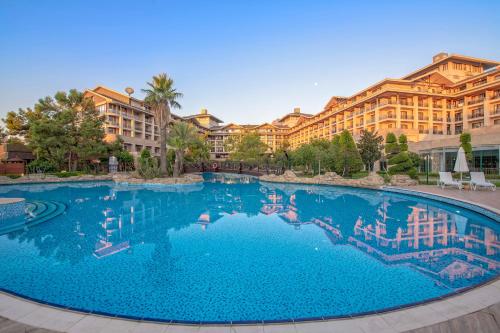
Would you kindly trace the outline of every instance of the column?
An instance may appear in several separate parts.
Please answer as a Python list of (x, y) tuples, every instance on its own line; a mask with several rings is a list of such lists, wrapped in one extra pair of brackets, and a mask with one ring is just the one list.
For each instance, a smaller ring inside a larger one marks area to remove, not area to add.
[(434, 121), (433, 117), (434, 113), (434, 109), (433, 104), (434, 100), (432, 96), (429, 96), (427, 99), (428, 106), (427, 113), (429, 116), (428, 128), (430, 134), (433, 134), (434, 126)]
[(396, 98), (396, 128), (401, 128), (401, 108), (400, 104), (399, 95), (397, 95)]
[(485, 99), (483, 102), (484, 118), (483, 116), (484, 122), (484, 126), (486, 127), (490, 125), (490, 115), (491, 109), (490, 111), (491, 106), (489, 103), (490, 98), (493, 96), (493, 91), (489, 91), (489, 90), (485, 92)]
[(464, 96), (463, 106), (462, 111), (462, 120), (463, 118), (462, 127), (463, 131), (465, 131), (469, 128), (468, 119), (468, 114), (469, 110), (468, 109), (468, 103), (470, 99), (468, 96)]
[(413, 126), (418, 132), (418, 119), (419, 115), (418, 110), (418, 95), (414, 95), (416, 96), (413, 96)]

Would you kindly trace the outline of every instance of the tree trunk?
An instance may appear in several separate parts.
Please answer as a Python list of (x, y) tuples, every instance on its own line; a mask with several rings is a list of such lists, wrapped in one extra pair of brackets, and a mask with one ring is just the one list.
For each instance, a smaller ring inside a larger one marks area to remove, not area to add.
[(179, 177), (180, 173), (181, 161), (182, 158), (181, 153), (179, 150), (176, 150), (175, 153), (175, 158), (173, 174), (174, 177)]
[(71, 170), (72, 166), (72, 152), (70, 151), (68, 155), (68, 172), (69, 172), (73, 171)]
[(161, 176), (167, 176), (167, 161), (166, 157), (167, 153), (167, 149), (166, 145), (167, 141), (167, 128), (163, 126), (160, 130), (160, 172)]

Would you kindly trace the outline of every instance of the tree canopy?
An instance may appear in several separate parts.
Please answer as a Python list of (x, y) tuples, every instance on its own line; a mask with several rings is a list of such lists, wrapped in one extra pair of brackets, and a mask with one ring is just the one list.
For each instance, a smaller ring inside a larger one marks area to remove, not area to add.
[(229, 149), (230, 153), (230, 159), (237, 161), (242, 161), (251, 164), (256, 164), (260, 163), (263, 159), (265, 155), (268, 148), (266, 144), (261, 141), (260, 136), (256, 133), (253, 132), (244, 134), (240, 137), (232, 137), (228, 140), (227, 145)]
[(25, 141), (32, 150), (37, 160), (43, 160), (58, 170), (74, 171), (78, 168), (88, 168), (89, 161), (106, 156), (108, 151), (106, 145), (103, 141), (104, 136), (103, 121), (95, 107), (93, 101), (84, 97), (82, 92), (73, 89), (68, 92), (57, 92), (54, 97), (46, 97), (38, 100), (33, 109), (29, 108), (9, 112), (4, 120), (9, 135), (24, 137)]
[(152, 109), (154, 114), (155, 122), (159, 127), (160, 133), (160, 171), (162, 175), (167, 175), (167, 142), (172, 108), (178, 109), (182, 108), (178, 101), (178, 100), (184, 96), (174, 88), (174, 81), (166, 73), (162, 73), (156, 76), (153, 76), (152, 81), (147, 83), (148, 88), (142, 90), (146, 95), (144, 100)]

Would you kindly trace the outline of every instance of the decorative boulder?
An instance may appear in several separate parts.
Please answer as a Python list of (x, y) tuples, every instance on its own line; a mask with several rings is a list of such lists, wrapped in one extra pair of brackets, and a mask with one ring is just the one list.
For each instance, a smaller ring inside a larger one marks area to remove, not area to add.
[(368, 176), (361, 179), (361, 185), (366, 186), (380, 186), (384, 185), (384, 178), (375, 172), (370, 172), (370, 173)]
[(399, 187), (408, 186), (414, 186), (418, 184), (417, 180), (411, 178), (407, 175), (402, 174), (398, 175), (399, 174), (391, 176), (391, 179), (390, 184), (393, 186), (401, 186)]
[(297, 175), (291, 170), (286, 170), (283, 175), (284, 178), (287, 179), (293, 179), (297, 178)]

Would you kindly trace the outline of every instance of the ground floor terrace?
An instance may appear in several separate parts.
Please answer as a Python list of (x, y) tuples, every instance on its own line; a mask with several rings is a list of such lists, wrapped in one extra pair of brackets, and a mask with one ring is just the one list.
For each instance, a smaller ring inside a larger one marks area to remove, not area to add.
[[(334, 320), (323, 320), (308, 322), (293, 322), (276, 324), (228, 325), (184, 325), (121, 319), (64, 310), (44, 305), (0, 292), (0, 332), (33, 332), (42, 333), (65, 332), (180, 332), (258, 332), (262, 333), (273, 332), (356, 332), (360, 333), (381, 332), (406, 332), (421, 333), (444, 332), (500, 332), (500, 279), (493, 281), (457, 295), (436, 300), (432, 302), (396, 310), (357, 317)], [(450, 189), (443, 190), (434, 186), (420, 185), (404, 189), (473, 203), (496, 213), (500, 213), (500, 192), (478, 191), (462, 191)]]

